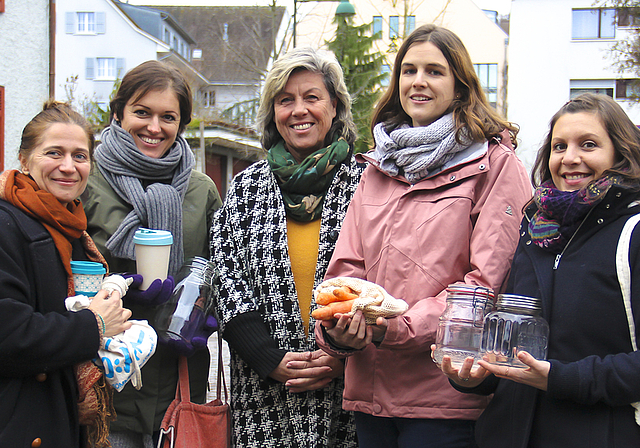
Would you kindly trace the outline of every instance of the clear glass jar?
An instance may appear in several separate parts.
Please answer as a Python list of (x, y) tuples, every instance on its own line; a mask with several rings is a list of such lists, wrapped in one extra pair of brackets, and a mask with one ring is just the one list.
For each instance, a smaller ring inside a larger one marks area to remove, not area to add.
[(500, 294), (497, 299), (496, 310), (490, 313), (485, 317), (481, 341), (480, 356), (485, 360), (493, 364), (519, 368), (528, 367), (517, 359), (517, 353), (525, 350), (538, 360), (545, 360), (547, 355), (549, 327), (545, 319), (541, 317), (541, 301), (537, 298), (508, 294)]
[(211, 286), (214, 273), (214, 265), (209, 261), (201, 257), (195, 257), (186, 262), (178, 276), (184, 277), (175, 287), (171, 298), (165, 303), (160, 305), (155, 317), (154, 326), (160, 338), (171, 344), (171, 340), (183, 343), (190, 347), (191, 340), (204, 323), (211, 304)]
[(475, 358), (473, 370), (477, 367), (482, 329), (485, 314), (491, 310), (493, 304), (494, 294), (490, 288), (454, 284), (447, 287), (447, 300), (446, 307), (439, 320), (436, 336), (436, 348), (433, 354), (434, 361), (441, 366), (443, 356), (450, 356), (453, 368), (459, 368), (467, 357)]

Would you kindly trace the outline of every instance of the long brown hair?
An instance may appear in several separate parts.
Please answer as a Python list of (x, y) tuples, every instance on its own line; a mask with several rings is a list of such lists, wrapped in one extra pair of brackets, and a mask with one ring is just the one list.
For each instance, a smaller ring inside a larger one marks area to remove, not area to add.
[(556, 114), (550, 119), (549, 129), (542, 146), (539, 150), (531, 174), (532, 183), (537, 186), (551, 178), (551, 172), (549, 168), (549, 162), (552, 146), (553, 130), (559, 118), (566, 114), (585, 112), (594, 114), (600, 119), (612, 142), (616, 153), (616, 161), (610, 170), (606, 170), (604, 174), (617, 174), (623, 179), (623, 183), (632, 187), (640, 187), (640, 130), (629, 118), (620, 105), (607, 95), (584, 93), (564, 104)]
[(400, 101), (399, 83), (402, 62), (409, 48), (416, 43), (431, 42), (441, 51), (448, 63), (455, 78), (455, 87), (456, 96), (453, 100), (450, 109), (453, 114), (456, 125), (456, 139), (461, 142), (460, 133), (464, 127), (472, 140), (477, 142), (487, 140), (499, 135), (506, 128), (509, 132), (513, 146), (516, 147), (517, 126), (506, 121), (495, 112), (488, 102), (474, 68), (468, 52), (459, 37), (448, 29), (431, 24), (427, 24), (415, 29), (401, 45), (396, 56), (389, 86), (379, 102), (372, 119), (372, 131), (376, 124), (382, 122), (386, 123), (389, 131), (404, 123), (413, 122), (402, 107)]

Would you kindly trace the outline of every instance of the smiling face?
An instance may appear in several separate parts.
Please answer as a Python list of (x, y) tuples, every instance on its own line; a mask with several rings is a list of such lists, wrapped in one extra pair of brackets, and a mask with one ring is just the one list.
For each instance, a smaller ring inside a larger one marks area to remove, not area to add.
[(33, 149), (27, 159), (20, 155), (20, 160), (22, 172), (31, 176), (37, 184), (40, 189), (50, 193), (64, 205), (66, 205), (79, 197), (84, 190), (86, 186), (91, 167), (88, 136), (79, 125), (65, 123), (52, 123), (41, 137), (41, 143)]
[(402, 60), (399, 83), (400, 103), (405, 112), (411, 117), (413, 126), (427, 126), (443, 116), (449, 109), (455, 96), (455, 78), (446, 59), (441, 51), (432, 42), (419, 42), (410, 47)]
[(274, 120), (277, 130), (284, 140), (287, 150), (300, 162), (308, 155), (323, 147), (326, 136), (331, 127), (333, 119), (336, 115), (336, 100), (332, 99), (324, 83), (322, 75), (305, 70), (292, 74), (282, 92), (275, 97), (274, 104)]
[(144, 154), (153, 158), (160, 158), (169, 150), (177, 138), (180, 122), (180, 110), (178, 98), (174, 91), (170, 88), (163, 91), (153, 90), (146, 93), (143, 97), (136, 99), (137, 95), (133, 96), (124, 107), (123, 115), (120, 119), (122, 128), (131, 134), (138, 149)]
[(605, 170), (610, 169), (616, 161), (616, 154), (614, 146), (600, 118), (595, 113), (580, 112), (563, 114), (556, 122), (552, 130), (551, 149), (549, 161), (549, 168), (554, 185), (560, 190), (571, 191), (580, 189), (602, 176)]

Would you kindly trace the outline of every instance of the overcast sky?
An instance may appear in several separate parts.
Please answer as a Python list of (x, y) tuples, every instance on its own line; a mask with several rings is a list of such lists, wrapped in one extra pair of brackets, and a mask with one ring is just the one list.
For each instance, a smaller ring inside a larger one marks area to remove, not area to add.
[[(270, 4), (270, 0), (129, 0), (128, 3), (140, 5), (176, 5), (185, 6), (189, 5), (196, 6), (245, 6), (266, 5)], [(509, 14), (510, 10), (511, 0), (473, 0), (481, 9), (497, 10), (500, 15)], [(285, 6), (294, 1), (292, 0), (277, 0), (277, 4)]]

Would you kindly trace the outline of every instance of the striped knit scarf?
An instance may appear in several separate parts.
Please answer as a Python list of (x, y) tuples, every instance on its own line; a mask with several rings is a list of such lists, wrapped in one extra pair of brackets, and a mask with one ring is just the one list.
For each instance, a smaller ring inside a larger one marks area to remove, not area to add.
[(421, 180), (453, 158), (455, 154), (467, 148), (472, 144), (470, 140), (461, 144), (456, 141), (455, 123), (452, 114), (447, 114), (427, 126), (411, 127), (406, 123), (388, 133), (385, 123), (379, 123), (374, 127), (373, 136), (376, 143), (376, 147), (371, 156), (379, 162), (380, 169), (392, 177), (402, 174), (412, 184)]
[[(114, 191), (125, 201), (133, 206), (133, 210), (127, 215), (117, 230), (107, 241), (106, 246), (115, 257), (135, 260), (133, 236), (139, 227), (170, 231), (174, 237), (169, 266), (169, 275), (176, 275), (184, 260), (183, 252), (182, 205), (188, 186), (191, 172), (195, 164), (195, 158), (186, 140), (180, 135), (165, 156), (156, 159), (145, 155), (138, 150), (132, 136), (115, 120), (102, 132), (101, 139), (102, 143), (96, 148), (95, 157), (98, 168)], [(150, 185), (145, 189), (141, 181), (149, 181)]]
[(533, 199), (538, 208), (529, 225), (529, 233), (534, 244), (551, 252), (560, 253), (591, 209), (603, 199), (607, 192), (612, 186), (620, 183), (620, 176), (604, 176), (583, 189), (572, 191), (564, 191), (556, 189), (551, 179), (546, 181), (536, 189)]

